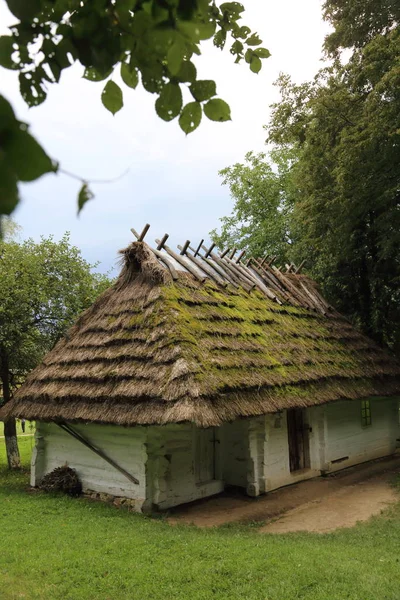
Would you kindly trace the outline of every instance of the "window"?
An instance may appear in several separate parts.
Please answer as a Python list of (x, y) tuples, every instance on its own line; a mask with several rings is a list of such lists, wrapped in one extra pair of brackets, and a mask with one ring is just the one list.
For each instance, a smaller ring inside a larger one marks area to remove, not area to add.
[(363, 427), (366, 427), (371, 426), (371, 410), (370, 401), (368, 400), (362, 400), (361, 403), (361, 423)]

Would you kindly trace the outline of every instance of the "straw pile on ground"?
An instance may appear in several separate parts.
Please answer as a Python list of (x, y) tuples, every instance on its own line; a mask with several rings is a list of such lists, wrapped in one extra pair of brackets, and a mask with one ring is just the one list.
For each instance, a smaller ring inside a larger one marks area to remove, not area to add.
[[(202, 284), (188, 273), (180, 273), (177, 280), (159, 263), (145, 243), (135, 242), (124, 252), (125, 264), (117, 283), (103, 294), (47, 356), (0, 414), (1, 419), (11, 416), (44, 421), (81, 421), (126, 425), (144, 425), (191, 421), (201, 427), (216, 426), (239, 417), (259, 415), (294, 407), (306, 407), (336, 400), (400, 394), (400, 365), (390, 354), (359, 333), (342, 317), (333, 311), (326, 315), (297, 305), (277, 304), (256, 290), (247, 292), (239, 288), (220, 286), (208, 280)], [(291, 275), (293, 282), (314, 289), (314, 284), (304, 275)]]

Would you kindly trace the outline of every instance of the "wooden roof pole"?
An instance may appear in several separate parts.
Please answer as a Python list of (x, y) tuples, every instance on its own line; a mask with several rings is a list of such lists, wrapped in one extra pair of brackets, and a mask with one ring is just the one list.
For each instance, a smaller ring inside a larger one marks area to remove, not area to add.
[(197, 280), (203, 282), (207, 279), (208, 275), (206, 274), (202, 276), (191, 266), (189, 262), (185, 262), (180, 255), (176, 254), (173, 250), (166, 245), (165, 244), (165, 235), (161, 241), (157, 239), (155, 240), (158, 245), (157, 249), (158, 248), (163, 247), (164, 250), (177, 262), (186, 270), (190, 272)]
[(150, 227), (150, 224), (146, 224), (140, 235), (138, 239), (139, 242), (142, 242)]
[[(179, 277), (177, 271), (165, 255), (150, 246), (148, 246), (150, 249), (160, 261), (162, 261), (167, 268), (170, 272), (173, 279), (174, 280), (178, 280)], [(140, 236), (144, 234), (143, 233), (139, 235), (137, 231), (133, 228), (131, 228), (131, 231), (138, 241), (139, 241)]]
[[(197, 266), (199, 270), (203, 270), (212, 279), (218, 284), (224, 287), (227, 287), (227, 282), (222, 279), (211, 267), (207, 265), (207, 263), (203, 264), (200, 259), (187, 252), (187, 249), (185, 252), (185, 256), (190, 260)], [(183, 251), (182, 246), (178, 245), (178, 249), (181, 250), (181, 256)]]
[(114, 460), (109, 457), (101, 450), (95, 446), (88, 440), (79, 432), (75, 430), (68, 424), (64, 422), (56, 422), (57, 425), (63, 430), (76, 439), (99, 456), (127, 478), (130, 481), (136, 485), (139, 485), (139, 480), (117, 464)]
[[(198, 254), (197, 254), (200, 258), (204, 262), (218, 274), (222, 279), (227, 281), (230, 284), (237, 288), (239, 287), (235, 280), (229, 277), (224, 269), (218, 265), (215, 261), (207, 258), (198, 252), (200, 248), (197, 249)], [(193, 252), (195, 252), (194, 248), (189, 246), (189, 249)], [(196, 256), (196, 254), (193, 255)]]
[[(211, 252), (210, 256), (224, 271), (228, 273), (231, 279), (232, 279), (245, 289), (247, 292), (251, 291), (255, 286), (254, 282), (249, 282), (236, 270), (229, 265), (228, 262), (223, 260), (214, 253)], [(208, 249), (202, 244), (202, 248), (207, 254)]]

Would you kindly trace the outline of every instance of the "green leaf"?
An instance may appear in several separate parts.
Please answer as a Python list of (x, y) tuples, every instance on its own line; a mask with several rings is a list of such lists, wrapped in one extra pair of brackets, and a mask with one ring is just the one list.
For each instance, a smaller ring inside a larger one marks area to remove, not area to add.
[(223, 12), (228, 12), (233, 18), (238, 19), (239, 18), (241, 13), (244, 12), (245, 9), (243, 5), (237, 2), (228, 2), (220, 5), (220, 10)]
[(178, 29), (186, 36), (195, 43), (208, 39), (214, 35), (216, 27), (216, 22), (214, 21), (203, 22), (199, 21), (178, 21)]
[(214, 34), (213, 42), (216, 47), (222, 50), (224, 47), (226, 40), (227, 33), (224, 29), (220, 29), (222, 30), (217, 31), (215, 35)]
[(210, 80), (201, 80), (199, 81), (195, 81), (189, 88), (192, 95), (196, 101), (201, 102), (209, 99), (216, 95), (216, 85), (214, 81)]
[(262, 64), (261, 60), (258, 56), (254, 54), (251, 60), (250, 67), (251, 71), (255, 73), (257, 73), (261, 70), (262, 66)]
[(210, 99), (204, 106), (204, 113), (210, 120), (214, 121), (223, 122), (231, 120), (231, 116), (230, 109), (229, 105), (224, 101), (220, 99)]
[(240, 41), (236, 40), (232, 45), (230, 50), (231, 54), (237, 55), (238, 54), (242, 53), (244, 48), (243, 44)]
[(114, 116), (123, 106), (123, 95), (121, 90), (119, 86), (111, 80), (107, 82), (104, 88), (101, 96), (101, 100), (106, 109), (110, 111)]
[(161, 64), (156, 63), (150, 67), (146, 68), (145, 67), (141, 68), (141, 77), (143, 86), (148, 92), (153, 93), (160, 93), (163, 86), (163, 68)]
[(83, 182), (83, 183), (78, 195), (78, 216), (86, 203), (92, 199), (93, 199), (94, 195), (90, 189), (89, 188), (87, 182)]
[(45, 174), (51, 172), (56, 172), (57, 167), (36, 140), (24, 129), (20, 127), (11, 130), (2, 145), (5, 153), (7, 165), (16, 173), (17, 178), (21, 181), (28, 182), (33, 181)]
[(41, 8), (41, 0), (6, 0), (9, 9), (11, 13), (21, 21), (26, 23), (31, 21), (35, 15), (39, 13)]
[(114, 69), (109, 69), (107, 72), (103, 73), (99, 72), (98, 70), (93, 67), (89, 67), (85, 69), (83, 77), (84, 78), (90, 81), (95, 82), (99, 82), (104, 80), (108, 78), (111, 74), (113, 70)]
[(15, 64), (11, 57), (14, 51), (13, 46), (14, 40), (12, 36), (0, 36), (0, 66), (9, 69), (15, 69)]
[(180, 114), (182, 106), (182, 94), (179, 84), (167, 83), (163, 88), (155, 104), (156, 111), (159, 117), (166, 121), (170, 121)]
[(253, 34), (249, 37), (246, 40), (246, 44), (250, 46), (256, 46), (262, 43), (262, 41), (256, 33), (254, 34)]
[(198, 127), (201, 121), (202, 117), (202, 113), (201, 104), (197, 102), (192, 102), (185, 105), (180, 116), (179, 120), (179, 124), (182, 130), (187, 134), (191, 133)]
[(61, 69), (68, 68), (78, 57), (77, 49), (75, 47), (72, 43), (70, 39), (64, 38), (55, 46), (55, 59), (58, 63)]
[(121, 77), (124, 83), (129, 87), (135, 89), (138, 84), (139, 78), (137, 69), (131, 67), (126, 63), (121, 63)]
[(254, 54), (254, 51), (252, 49), (248, 49), (245, 54), (245, 61), (249, 64), (250, 64)]
[(271, 54), (268, 49), (264, 48), (258, 48), (254, 50), (254, 53), (258, 56), (263, 59), (269, 58), (271, 55)]
[(167, 52), (167, 61), (169, 72), (173, 75), (177, 75), (180, 70), (183, 61), (187, 50), (186, 44), (180, 35), (174, 42)]
[(5, 160), (0, 160), (0, 215), (10, 215), (18, 204), (19, 200), (18, 188), (17, 183), (17, 179), (14, 172), (10, 169)]
[(0, 132), (7, 128), (12, 127), (19, 126), (19, 122), (16, 120), (15, 115), (11, 106), (9, 102), (0, 94)]
[(247, 37), (251, 32), (250, 28), (246, 26), (241, 26), (236, 33), (236, 37), (243, 39), (247, 38)]
[(54, 60), (49, 60), (48, 63), (49, 69), (50, 69), (53, 76), (54, 82), (59, 82), (61, 74), (61, 69), (58, 63)]
[(46, 91), (42, 82), (37, 80), (33, 78), (30, 79), (26, 76), (30, 75), (32, 78), (32, 73), (24, 73), (20, 72), (19, 75), (20, 92), (25, 102), (30, 106), (37, 106), (44, 102), (47, 96)]
[(190, 61), (184, 61), (182, 64), (180, 69), (177, 75), (178, 80), (182, 82), (188, 82), (192, 83), (196, 80), (197, 72), (195, 65)]

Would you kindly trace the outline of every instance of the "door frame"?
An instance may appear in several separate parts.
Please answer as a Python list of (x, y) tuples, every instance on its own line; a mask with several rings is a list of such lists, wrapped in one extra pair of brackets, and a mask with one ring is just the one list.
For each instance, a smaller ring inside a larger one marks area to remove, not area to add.
[(301, 471), (310, 469), (310, 428), (308, 422), (308, 416), (306, 408), (295, 408), (287, 410), (287, 436), (288, 440), (289, 468), (290, 472), (295, 474)]

